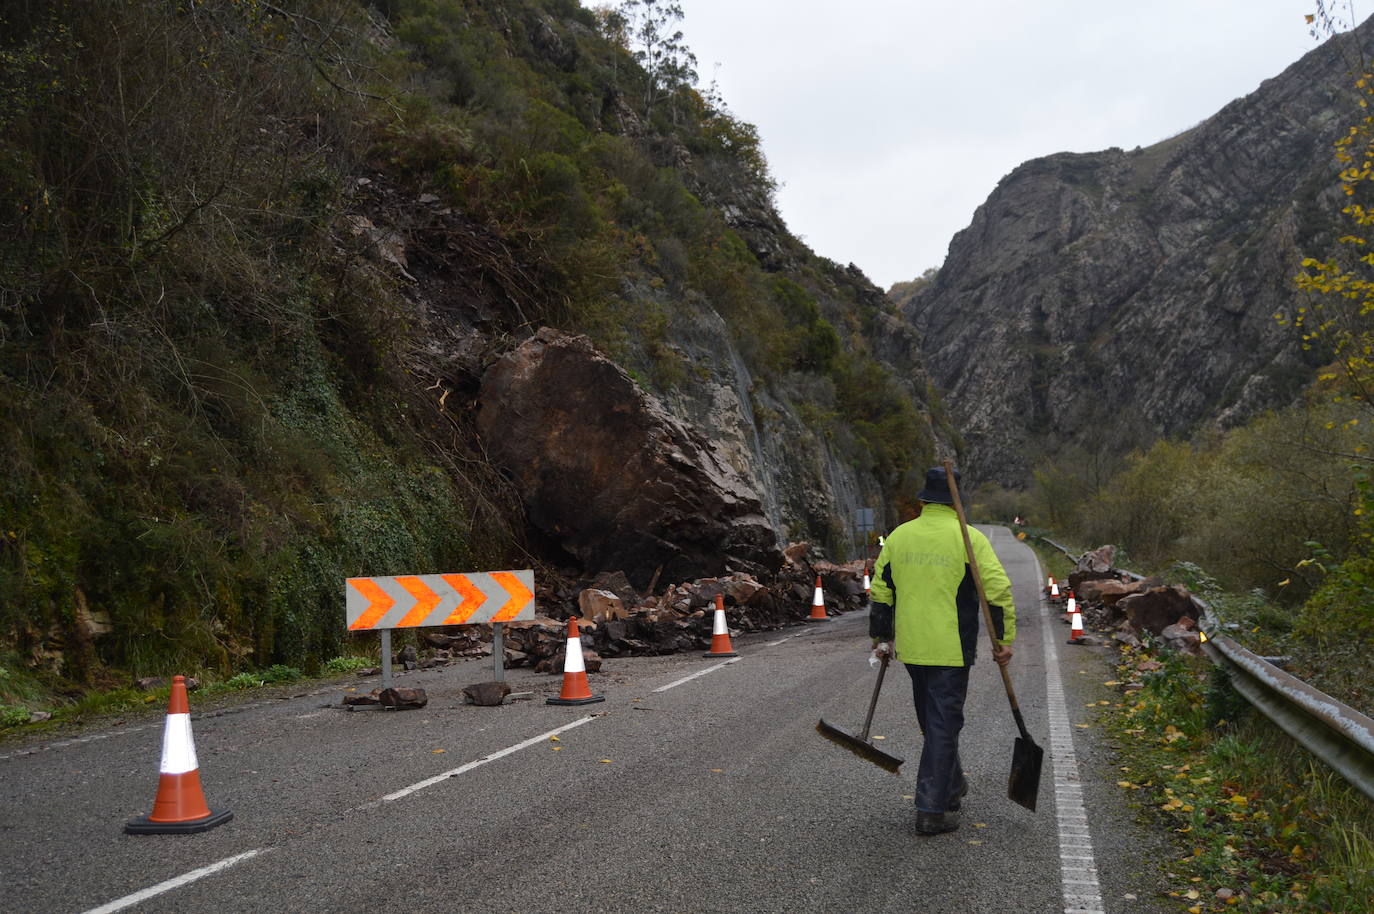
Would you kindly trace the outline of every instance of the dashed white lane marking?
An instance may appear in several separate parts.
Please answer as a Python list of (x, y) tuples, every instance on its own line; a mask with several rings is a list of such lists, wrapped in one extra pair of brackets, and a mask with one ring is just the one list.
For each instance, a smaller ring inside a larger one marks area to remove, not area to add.
[(728, 665), (739, 661), (741, 658), (736, 657), (699, 671), (668, 684), (651, 690), (654, 694), (666, 691), (722, 668)]
[[(590, 715), (565, 725), (412, 785), (355, 808), (359, 810), (377, 807), (404, 797), (538, 743), (547, 739), (595, 720), (596, 716)], [(85, 914), (110, 914), (216, 873), (270, 850), (264, 848), (249, 851), (184, 874), (85, 912)]]
[(1047, 713), (1050, 731), (1050, 752), (1053, 760), (1054, 788), (1061, 863), (1061, 880), (1065, 914), (1105, 914), (1083, 799), (1081, 782), (1073, 746), (1073, 736), (1059, 670), (1052, 614), (1047, 603), (1041, 600), (1047, 693)]
[(546, 740), (559, 734), (583, 725), (597, 719), (594, 714), (580, 719), (463, 765), (421, 781), (356, 808), (358, 810), (374, 808), (386, 803), (395, 801), (459, 775)]
[(780, 639), (766, 643), (765, 646), (776, 646), (794, 638), (799, 637), (801, 633), (790, 635)]
[(254, 849), (181, 875), (85, 912), (85, 914), (110, 914), (229, 868), (265, 852), (269, 849)]

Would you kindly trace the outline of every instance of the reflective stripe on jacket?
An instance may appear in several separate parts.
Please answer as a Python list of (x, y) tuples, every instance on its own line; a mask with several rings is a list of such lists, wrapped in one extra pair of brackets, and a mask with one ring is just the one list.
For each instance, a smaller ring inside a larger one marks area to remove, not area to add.
[[(877, 560), (871, 586), (871, 601), (894, 606), (895, 630), (894, 646), (897, 659), (903, 663), (933, 666), (965, 666), (974, 663), (979, 636), (981, 612), (976, 589), (969, 569), (957, 514), (950, 505), (925, 504), (920, 517), (899, 526), (888, 536)], [(984, 534), (970, 526), (969, 533), (989, 604), (998, 643), (1010, 645), (1016, 636), (1015, 611), (1009, 578)]]

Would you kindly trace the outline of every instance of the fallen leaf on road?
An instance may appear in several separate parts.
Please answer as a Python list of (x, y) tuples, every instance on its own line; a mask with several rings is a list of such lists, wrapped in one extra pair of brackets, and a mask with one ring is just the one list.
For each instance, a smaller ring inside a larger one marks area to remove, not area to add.
[(610, 759), (601, 759), (600, 762), (603, 763), (610, 763), (613, 761)]
[(978, 823), (973, 823), (975, 828), (986, 828), (988, 824), (980, 822), (976, 822)]
[(880, 735), (875, 735), (871, 738), (877, 740), (883, 740), (887, 737)]
[(550, 737), (550, 741), (555, 742), (559, 742), (560, 738), (559, 737), (555, 735)]
[(967, 843), (971, 845), (982, 845), (984, 842), (978, 839), (970, 839)]
[(441, 748), (439, 749), (432, 750), (432, 754), (441, 754), (446, 752), (446, 750)]
[(714, 768), (713, 769), (709, 769), (711, 772), (716, 773), (722, 773), (724, 769)]
[(553, 752), (554, 751), (561, 751), (562, 747), (554, 746), (556, 747), (551, 747)]

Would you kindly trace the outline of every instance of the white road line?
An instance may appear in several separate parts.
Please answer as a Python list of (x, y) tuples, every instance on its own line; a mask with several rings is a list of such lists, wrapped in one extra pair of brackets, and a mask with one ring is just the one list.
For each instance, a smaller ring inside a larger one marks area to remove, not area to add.
[(583, 725), (597, 719), (596, 715), (590, 715), (552, 730), (453, 769), (389, 794), (375, 801), (355, 807), (359, 810), (374, 808), (386, 803), (395, 801), (476, 768), (546, 740), (559, 734)]
[(652, 690), (653, 694), (663, 692), (710, 673), (742, 659), (737, 657), (704, 669), (666, 685), (660, 687)]
[(799, 637), (802, 633), (800, 632), (771, 642), (767, 642), (764, 646), (776, 646), (794, 638)]
[[(1053, 761), (1054, 785), (1061, 863), (1061, 881), (1065, 914), (1105, 914), (1083, 799), (1079, 772), (1073, 747), (1073, 730), (1069, 719), (1055, 643), (1056, 629), (1048, 604), (1041, 600), (1041, 608), (1047, 691), (1047, 713), (1050, 729), (1050, 752)], [(1041, 578), (1037, 564), (1037, 584)]]
[(111, 914), (159, 895), (224, 870), (267, 851), (269, 849), (254, 849), (173, 878), (88, 911), (84, 914)]

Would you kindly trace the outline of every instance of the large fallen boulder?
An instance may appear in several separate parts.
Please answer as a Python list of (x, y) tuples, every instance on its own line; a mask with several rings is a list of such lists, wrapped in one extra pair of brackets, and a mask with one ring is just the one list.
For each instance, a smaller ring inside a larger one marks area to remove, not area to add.
[(545, 328), (490, 366), (482, 381), (478, 424), (488, 455), (512, 477), (521, 493), (531, 522), (589, 568), (622, 568), (633, 586), (646, 590), (654, 580), (684, 581), (741, 570), (757, 575), (776, 571), (783, 562), (777, 536), (764, 516), (760, 498), (701, 435), (676, 418), (611, 361), (597, 352), (587, 338)]
[(1144, 592), (1127, 596), (1118, 601), (1117, 608), (1124, 611), (1126, 618), (1138, 636), (1148, 632), (1160, 637), (1166, 628), (1177, 623), (1184, 617), (1192, 617), (1197, 611), (1186, 588), (1179, 585), (1151, 587)]

